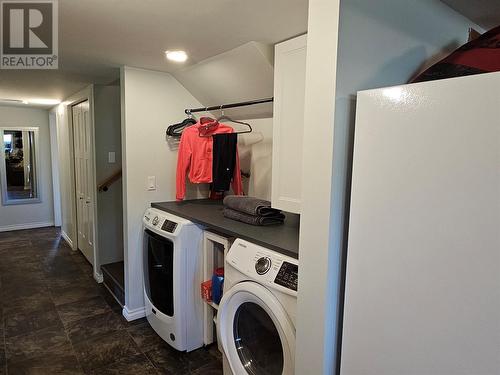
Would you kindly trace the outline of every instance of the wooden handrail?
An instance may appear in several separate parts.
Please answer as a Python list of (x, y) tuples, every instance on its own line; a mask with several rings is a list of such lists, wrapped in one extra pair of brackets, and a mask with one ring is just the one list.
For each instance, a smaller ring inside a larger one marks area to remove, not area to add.
[(116, 172), (113, 174), (103, 182), (102, 183), (98, 185), (98, 191), (101, 192), (106, 192), (113, 183), (119, 180), (122, 176), (122, 171), (120, 168), (120, 170)]

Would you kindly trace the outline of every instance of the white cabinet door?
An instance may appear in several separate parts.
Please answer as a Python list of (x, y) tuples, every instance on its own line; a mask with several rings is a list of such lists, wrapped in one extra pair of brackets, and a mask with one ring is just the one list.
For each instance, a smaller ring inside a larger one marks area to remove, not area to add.
[(358, 94), (347, 261), (346, 291), (344, 314), (341, 375), (365, 374), (403, 375), (416, 374), (500, 374), (500, 168), (500, 72), (362, 92)]
[(301, 213), (302, 157), (302, 147), (304, 124), (305, 77), (306, 69), (306, 46), (307, 36), (304, 35), (279, 44), (275, 48), (274, 108), (273, 131), (273, 161), (272, 184), (272, 206), (289, 212)]

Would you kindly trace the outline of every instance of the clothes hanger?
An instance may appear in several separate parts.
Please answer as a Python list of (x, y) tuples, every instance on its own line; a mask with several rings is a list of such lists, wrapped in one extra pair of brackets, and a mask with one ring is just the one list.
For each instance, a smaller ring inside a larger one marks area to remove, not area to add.
[(184, 128), (185, 128), (196, 123), (197, 122), (196, 120), (191, 113), (188, 113), (188, 117), (185, 119), (180, 123), (175, 124), (171, 125), (167, 128), (167, 136), (176, 137), (180, 137)]
[[(213, 128), (217, 128), (219, 124), (218, 120), (207, 116), (200, 118), (199, 135), (198, 133), (199, 137), (210, 137), (213, 135), (211, 134), (203, 134), (202, 131), (207, 131)], [(206, 107), (204, 111), (208, 112), (208, 107)]]
[(196, 123), (196, 122), (192, 121), (194, 122), (188, 121), (190, 122), (186, 122), (173, 125), (168, 127), (167, 130), (167, 136), (177, 137), (181, 136), (182, 133), (185, 128)]
[(235, 132), (232, 134), (240, 134), (251, 133), (253, 130), (250, 124), (245, 122), (235, 120), (224, 114), (223, 105), (220, 106), (221, 116), (216, 119), (217, 122), (219, 122), (223, 120), (226, 120), (235, 123), (247, 126), (249, 128), (248, 129), (244, 131)]

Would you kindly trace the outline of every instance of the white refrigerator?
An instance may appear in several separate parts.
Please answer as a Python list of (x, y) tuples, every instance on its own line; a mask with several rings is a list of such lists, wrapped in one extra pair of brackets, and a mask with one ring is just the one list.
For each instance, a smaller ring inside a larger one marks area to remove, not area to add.
[(500, 72), (467, 77), (358, 92), (353, 165), (341, 362), (341, 375), (500, 375)]

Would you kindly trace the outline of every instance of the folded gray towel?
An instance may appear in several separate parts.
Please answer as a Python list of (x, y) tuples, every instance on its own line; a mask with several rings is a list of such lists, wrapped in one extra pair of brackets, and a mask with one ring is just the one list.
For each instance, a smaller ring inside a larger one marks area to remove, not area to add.
[(273, 215), (269, 216), (259, 216), (251, 215), (241, 212), (225, 207), (223, 210), (223, 215), (228, 218), (248, 224), (259, 226), (265, 226), (270, 225), (283, 224), (285, 217), (285, 215), (281, 213), (277, 213)]
[(229, 195), (224, 198), (223, 203), (226, 207), (237, 211), (251, 215), (260, 216), (271, 216), (282, 213), (281, 211), (276, 209), (271, 208), (271, 202), (261, 199), (252, 197), (244, 196)]

